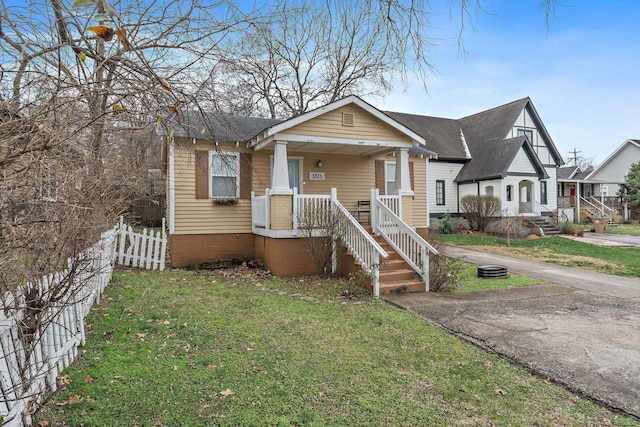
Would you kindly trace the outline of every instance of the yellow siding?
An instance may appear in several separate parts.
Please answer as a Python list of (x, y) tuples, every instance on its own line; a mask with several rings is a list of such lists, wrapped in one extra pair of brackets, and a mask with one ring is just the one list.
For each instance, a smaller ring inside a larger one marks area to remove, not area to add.
[[(175, 234), (225, 233), (251, 233), (251, 203), (249, 199), (239, 200), (237, 205), (223, 206), (216, 206), (211, 199), (195, 199), (195, 150), (215, 150), (216, 148), (213, 144), (198, 142), (194, 144), (190, 143), (180, 144), (176, 142), (175, 150)], [(221, 145), (217, 148), (223, 151), (248, 151), (241, 147), (237, 148), (233, 145)]]
[(419, 227), (426, 227), (427, 221), (427, 215), (426, 208), (427, 200), (426, 177), (426, 165), (427, 161), (425, 158), (411, 157), (409, 161), (414, 163), (414, 189), (413, 216), (414, 226)]
[[(327, 113), (293, 127), (285, 131), (285, 133), (341, 138), (360, 139), (365, 139), (385, 141), (412, 141), (409, 137), (383, 122), (374, 116), (359, 107), (352, 105), (347, 105)], [(342, 121), (342, 112), (354, 114), (354, 126), (343, 126)]]
[[(251, 233), (251, 202), (248, 198), (239, 200), (237, 205), (225, 206), (216, 206), (211, 199), (195, 199), (195, 150), (214, 150), (215, 145), (198, 141), (196, 144), (176, 144), (175, 151), (175, 234), (231, 233)], [(303, 187), (300, 192), (304, 194), (330, 194), (331, 188), (337, 188), (338, 199), (350, 211), (356, 211), (358, 200), (369, 200), (370, 190), (375, 187), (375, 159), (363, 156), (300, 153), (296, 152), (294, 157), (302, 157), (302, 173)], [(414, 225), (418, 227), (426, 227), (426, 160), (411, 156), (410, 161), (414, 163), (414, 190), (413, 213)], [(252, 154), (253, 172), (252, 189), (258, 197), (264, 195), (266, 188), (270, 187), (271, 166), (273, 151), (265, 150)], [(217, 149), (228, 151), (250, 152), (242, 146), (221, 145)], [(326, 180), (322, 181), (309, 181), (309, 172), (324, 172)], [(319, 168), (315, 165), (318, 160), (323, 160), (323, 167)], [(395, 157), (389, 156), (384, 159), (394, 161)], [(291, 221), (290, 212), (287, 216), (287, 221)]]
[(276, 230), (292, 230), (292, 196), (286, 195), (275, 195), (270, 198), (271, 229)]

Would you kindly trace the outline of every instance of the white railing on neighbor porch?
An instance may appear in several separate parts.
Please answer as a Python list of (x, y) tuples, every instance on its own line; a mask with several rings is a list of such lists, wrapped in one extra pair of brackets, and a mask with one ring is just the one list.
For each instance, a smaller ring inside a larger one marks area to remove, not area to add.
[(376, 221), (373, 227), (374, 231), (384, 237), (387, 241), (398, 253), (422, 278), (425, 284), (425, 291), (429, 292), (429, 253), (438, 254), (437, 250), (427, 242), (414, 230), (410, 227), (383, 202), (377, 195), (377, 190), (372, 190), (372, 217)]
[(598, 216), (602, 218), (606, 218), (611, 221), (615, 210), (608, 206), (595, 197), (591, 196), (587, 199), (580, 197), (581, 202), (583, 203), (582, 208), (585, 209), (594, 216)]

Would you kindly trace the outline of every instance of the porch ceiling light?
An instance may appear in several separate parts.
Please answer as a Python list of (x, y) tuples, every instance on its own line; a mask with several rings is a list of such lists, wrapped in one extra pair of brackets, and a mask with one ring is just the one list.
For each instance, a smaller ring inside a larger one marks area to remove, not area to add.
[(322, 160), (318, 160), (316, 163), (316, 167), (321, 168), (319, 167), (323, 167), (323, 163)]

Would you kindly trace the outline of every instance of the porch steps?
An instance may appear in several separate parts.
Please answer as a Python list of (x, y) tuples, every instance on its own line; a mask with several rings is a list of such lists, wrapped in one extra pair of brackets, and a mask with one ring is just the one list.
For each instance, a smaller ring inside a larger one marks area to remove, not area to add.
[(543, 217), (534, 217), (532, 218), (528, 218), (529, 223), (535, 226), (541, 228), (545, 236), (556, 235), (561, 233), (558, 227), (554, 224), (548, 219)]
[(380, 267), (379, 276), (380, 294), (415, 292), (425, 292), (425, 284), (416, 273), (393, 248), (390, 244), (385, 241), (381, 236), (372, 236), (382, 247), (387, 252), (389, 256)]

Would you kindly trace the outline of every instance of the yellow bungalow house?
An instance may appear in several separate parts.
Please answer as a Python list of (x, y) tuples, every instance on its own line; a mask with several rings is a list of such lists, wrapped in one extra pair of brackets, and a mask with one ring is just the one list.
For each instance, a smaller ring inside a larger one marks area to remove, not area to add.
[[(436, 154), (427, 150), (422, 136), (355, 96), (351, 96), (288, 120), (281, 120), (185, 113), (164, 137), (167, 156), (168, 201), (167, 206), (172, 266), (177, 267), (236, 259), (258, 259), (275, 275), (289, 276), (319, 273), (319, 268), (310, 257), (307, 243), (310, 214), (338, 218), (343, 226), (332, 248), (331, 270), (341, 275), (361, 269), (371, 276), (371, 292), (377, 295), (399, 288), (407, 291), (428, 290), (428, 254), (435, 251), (423, 238), (427, 232), (427, 169), (429, 157)], [(341, 257), (336, 255), (340, 246), (347, 249)], [(321, 235), (324, 226), (320, 223), (315, 235)]]

